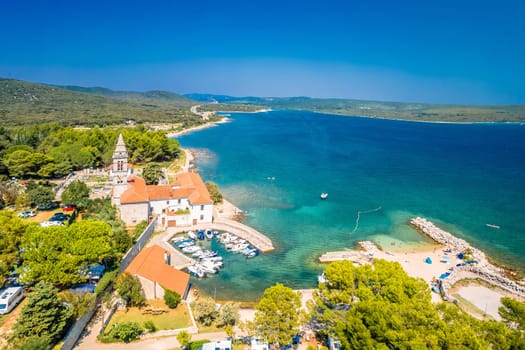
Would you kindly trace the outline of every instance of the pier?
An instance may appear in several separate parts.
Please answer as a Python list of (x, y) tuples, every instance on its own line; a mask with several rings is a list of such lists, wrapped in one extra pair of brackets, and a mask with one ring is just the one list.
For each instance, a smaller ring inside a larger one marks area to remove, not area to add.
[(167, 232), (172, 235), (180, 232), (202, 230), (209, 229), (232, 233), (243, 239), (244, 239), (261, 252), (266, 253), (274, 250), (275, 249), (271, 240), (263, 234), (251, 227), (230, 219), (218, 218), (212, 223), (192, 225), (190, 226), (168, 228)]

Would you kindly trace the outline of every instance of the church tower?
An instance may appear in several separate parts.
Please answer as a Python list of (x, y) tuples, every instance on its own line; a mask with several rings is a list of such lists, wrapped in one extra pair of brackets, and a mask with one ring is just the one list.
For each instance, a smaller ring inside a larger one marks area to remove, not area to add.
[(117, 142), (115, 150), (112, 157), (113, 161), (113, 167), (112, 165), (111, 175), (113, 183), (113, 188), (112, 203), (120, 206), (120, 197), (123, 192), (127, 189), (127, 178), (129, 174), (128, 163), (128, 154), (123, 138), (122, 134), (120, 134)]

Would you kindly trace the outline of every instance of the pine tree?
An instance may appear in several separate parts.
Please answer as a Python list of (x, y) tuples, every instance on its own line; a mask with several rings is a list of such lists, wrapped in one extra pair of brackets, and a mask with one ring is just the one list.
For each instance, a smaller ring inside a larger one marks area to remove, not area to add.
[(29, 300), (22, 310), (17, 322), (14, 327), (13, 338), (13, 343), (24, 344), (28, 340), (37, 337), (48, 340), (51, 346), (60, 340), (67, 328), (72, 317), (72, 310), (60, 301), (57, 296), (58, 290), (50, 284), (46, 282), (40, 282), (34, 287), (35, 293), (29, 297)]

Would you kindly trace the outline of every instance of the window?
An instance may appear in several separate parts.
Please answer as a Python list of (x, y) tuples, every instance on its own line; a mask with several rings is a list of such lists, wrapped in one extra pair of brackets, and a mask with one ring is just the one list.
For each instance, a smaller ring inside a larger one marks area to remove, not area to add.
[(204, 217), (203, 215), (200, 215), (200, 219), (201, 221), (205, 218)]
[(168, 201), (167, 199), (166, 204), (169, 205), (170, 203), (169, 199)]
[(179, 197), (178, 202), (178, 204), (181, 204), (181, 199)]
[(201, 211), (205, 210), (204, 209), (204, 205), (201, 205)]

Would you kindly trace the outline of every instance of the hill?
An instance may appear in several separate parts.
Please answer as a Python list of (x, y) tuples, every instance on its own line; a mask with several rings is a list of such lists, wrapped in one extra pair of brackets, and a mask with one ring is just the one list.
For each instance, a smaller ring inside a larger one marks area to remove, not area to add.
[(102, 88), (89, 88), (71, 87), (67, 89), (59, 87), (10, 79), (0, 78), (0, 117), (3, 126), (7, 127), (21, 125), (55, 122), (64, 125), (103, 125), (120, 124), (132, 120), (137, 123), (163, 123), (178, 124), (183, 128), (203, 124), (200, 116), (192, 114), (189, 106), (194, 103), (187, 98), (173, 93), (158, 91), (143, 93), (121, 92)]
[(446, 122), (525, 122), (525, 105), (495, 105), (491, 106), (471, 105), (449, 105), (414, 103), (388, 102), (346, 99), (326, 99), (303, 97), (275, 98), (240, 97), (206, 94), (191, 94), (186, 96), (198, 101), (207, 102), (213, 101), (215, 103), (200, 107), (204, 110), (239, 110), (233, 107), (229, 109), (228, 106), (254, 106), (254, 109), (261, 108), (307, 110), (318, 112), (339, 114), (353, 116), (360, 116), (421, 121)]
[(176, 103), (178, 104), (190, 106), (195, 104), (195, 101), (189, 98), (172, 92), (157, 90), (142, 92), (113, 90), (101, 87), (89, 87), (71, 86), (49, 85), (56, 87), (76, 92), (105, 97), (128, 100), (151, 100)]

